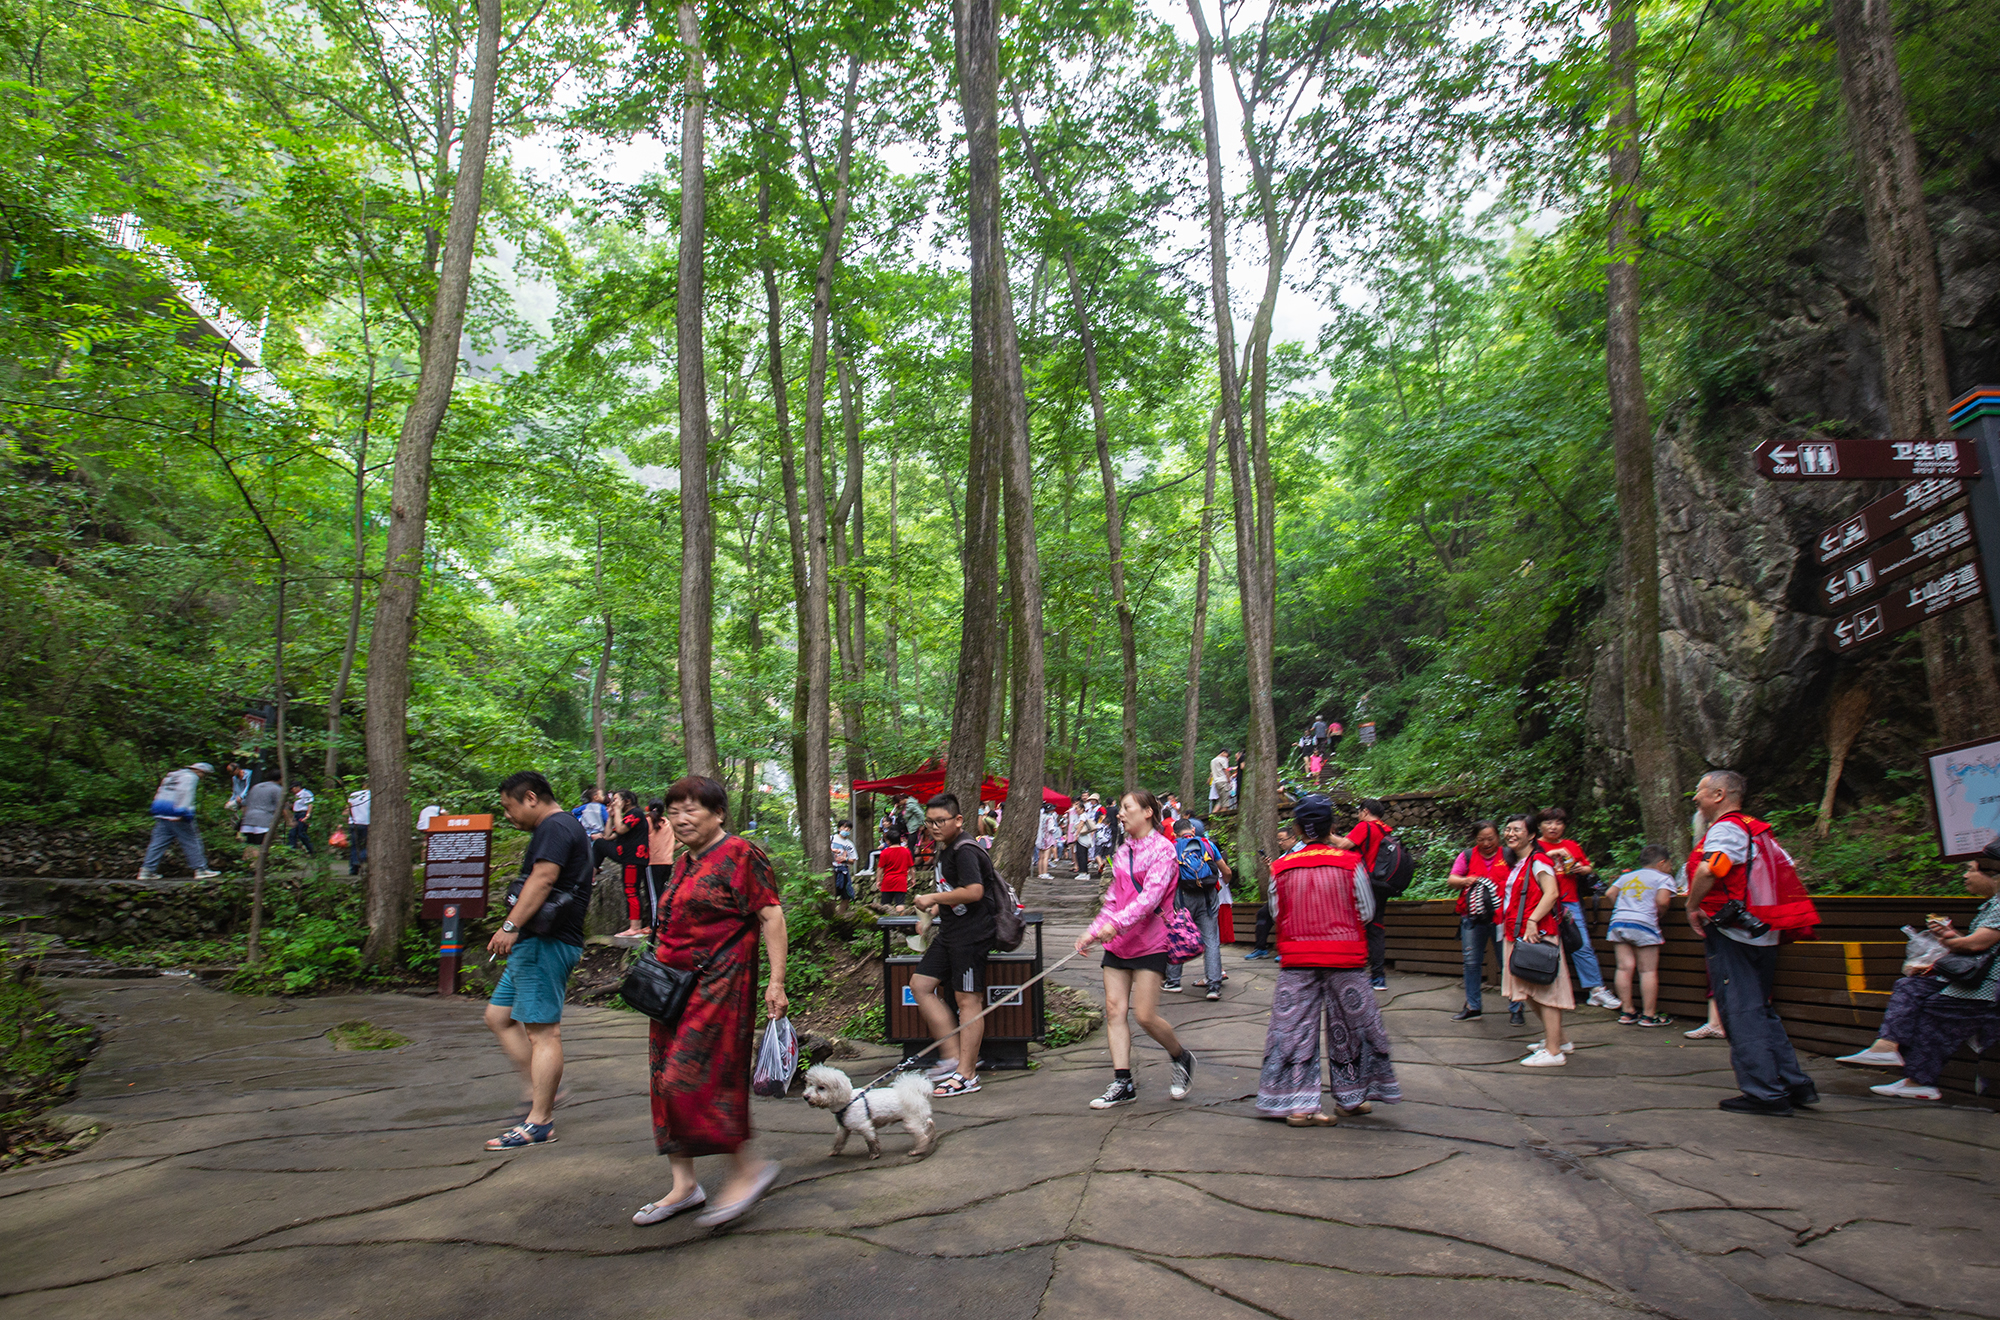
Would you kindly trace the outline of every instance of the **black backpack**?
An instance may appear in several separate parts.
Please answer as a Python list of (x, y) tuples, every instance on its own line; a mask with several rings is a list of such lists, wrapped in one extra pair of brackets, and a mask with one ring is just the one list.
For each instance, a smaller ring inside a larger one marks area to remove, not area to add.
[(995, 922), (994, 949), (1011, 952), (1019, 948), (1025, 936), (1025, 924), (1018, 901), (1010, 884), (998, 873), (985, 849), (961, 835), (958, 846), (972, 848), (980, 855), (975, 863), (980, 870), (985, 891), (982, 903), (993, 915)]
[(1369, 884), (1386, 897), (1397, 897), (1406, 891), (1412, 880), (1416, 863), (1415, 853), (1392, 833), (1384, 837), (1379, 845), (1374, 863), (1369, 872)]

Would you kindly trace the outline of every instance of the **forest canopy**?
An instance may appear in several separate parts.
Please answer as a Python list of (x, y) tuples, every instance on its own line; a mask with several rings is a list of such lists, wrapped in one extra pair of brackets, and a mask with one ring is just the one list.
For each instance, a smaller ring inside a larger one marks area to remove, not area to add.
[[(977, 285), (968, 222), (982, 179), (950, 6), (862, 2), (621, 6), (501, 2), (0, 0), (0, 504), (9, 565), (0, 578), (0, 812), (13, 821), (135, 819), (165, 769), (242, 746), (243, 716), (285, 706), (292, 780), (359, 782), (399, 451), (436, 335), (455, 376), (430, 449), (406, 701), (411, 798), (483, 805), (503, 774), (535, 766), (567, 793), (594, 782), (652, 791), (689, 768), (689, 693), (711, 703), (717, 771), (784, 821), (799, 787), (899, 772), (947, 750), (962, 689), (968, 531), (993, 545), (987, 770), (1008, 773), (1010, 700), (1040, 705), (1050, 786), (1196, 791), (1216, 750), (1248, 747), (1265, 690), (1281, 751), (1318, 715), (1373, 724), (1380, 741), (1340, 754), (1356, 790), (1458, 789), (1482, 803), (1568, 801), (1622, 836), (1644, 815), (1629, 756), (1588, 724), (1593, 652), (1620, 639), (1622, 491), (1607, 382), (1608, 270), (1629, 269), (1643, 407), (1666, 428), (1773, 403), (1769, 346), (1863, 207), (1829, 10), (1789, 0), (1619, 5), (1403, 0), (1252, 4), (1015, 3), (997, 13), (997, 226), (1019, 362), (1031, 501), (979, 521)], [(1924, 188), (1989, 223), (1997, 209), (1992, 0), (1898, 7), (1893, 38)], [(439, 316), (479, 80), (480, 33), (495, 23), (490, 126), (460, 332)], [(1038, 686), (1023, 687), (1016, 542), (1030, 515), (1039, 576)], [(688, 518), (710, 528), (708, 647), (690, 672)], [(1626, 19), (1639, 175), (1614, 180), (1621, 87), (1606, 41)], [(1212, 35), (1220, 226), (1211, 229), (1199, 19)], [(1265, 662), (1242, 603), (1260, 580), (1273, 608)], [(1243, 558), (1255, 480), (1271, 574)], [(690, 406), (706, 419), (700, 468), (687, 465)], [(1218, 359), (1217, 270), (1234, 325)], [(1224, 414), (1240, 398), (1243, 466)], [(704, 112), (689, 174), (689, 107)]]

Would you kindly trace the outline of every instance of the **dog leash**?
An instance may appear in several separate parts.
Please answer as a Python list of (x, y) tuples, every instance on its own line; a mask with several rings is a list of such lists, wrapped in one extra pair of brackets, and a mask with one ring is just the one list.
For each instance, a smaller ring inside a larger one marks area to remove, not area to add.
[[(988, 1007), (973, 1018), (960, 1023), (960, 1029), (979, 1021), (1000, 1008), (1012, 1006), (1020, 1001), (1021, 993), (1073, 960), (1083, 955), (1072, 952), (1017, 987), (1010, 987), (1011, 992), (1002, 1000)], [(935, 1041), (922, 1050), (906, 1058), (857, 1090), (863, 1093), (899, 1072), (909, 1071), (917, 1061), (939, 1047), (944, 1042)]]

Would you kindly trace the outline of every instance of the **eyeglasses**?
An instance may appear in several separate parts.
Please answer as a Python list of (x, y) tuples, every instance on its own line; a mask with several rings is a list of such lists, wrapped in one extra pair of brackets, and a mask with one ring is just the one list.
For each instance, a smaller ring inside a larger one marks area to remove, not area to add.
[(925, 824), (930, 828), (940, 829), (948, 825), (956, 818), (947, 816), (927, 816)]

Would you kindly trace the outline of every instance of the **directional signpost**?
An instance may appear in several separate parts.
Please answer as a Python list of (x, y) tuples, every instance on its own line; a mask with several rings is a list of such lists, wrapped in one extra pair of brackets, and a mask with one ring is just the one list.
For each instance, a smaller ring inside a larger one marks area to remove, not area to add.
[(1920, 477), (1976, 477), (1980, 471), (1973, 442), (1943, 438), (1905, 441), (1887, 440), (1765, 441), (1754, 452), (1760, 475), (1770, 480), (1830, 480), (1908, 479)]
[[(1838, 614), (1829, 623), (1828, 644), (1838, 653), (1883, 638), (1938, 614), (1985, 598), (2000, 627), (2000, 604), (1988, 587), (2000, 577), (2000, 385), (1973, 390), (1951, 407), (1951, 422), (1958, 436), (1907, 440), (1810, 439), (1763, 442), (1753, 451), (1758, 472), (1767, 479), (1781, 481), (1898, 480), (1902, 488), (1819, 532), (1810, 546), (1816, 564), (1825, 570), (1816, 587), (1820, 606)], [(1976, 548), (1975, 561), (1946, 567), (1946, 560)]]
[(1954, 478), (1931, 478), (1909, 483), (1894, 494), (1872, 503), (1850, 518), (1821, 530), (1814, 542), (1816, 561), (1822, 565), (1828, 564), (1886, 536), (1912, 521), (1947, 505), (1964, 494), (1965, 484)]

